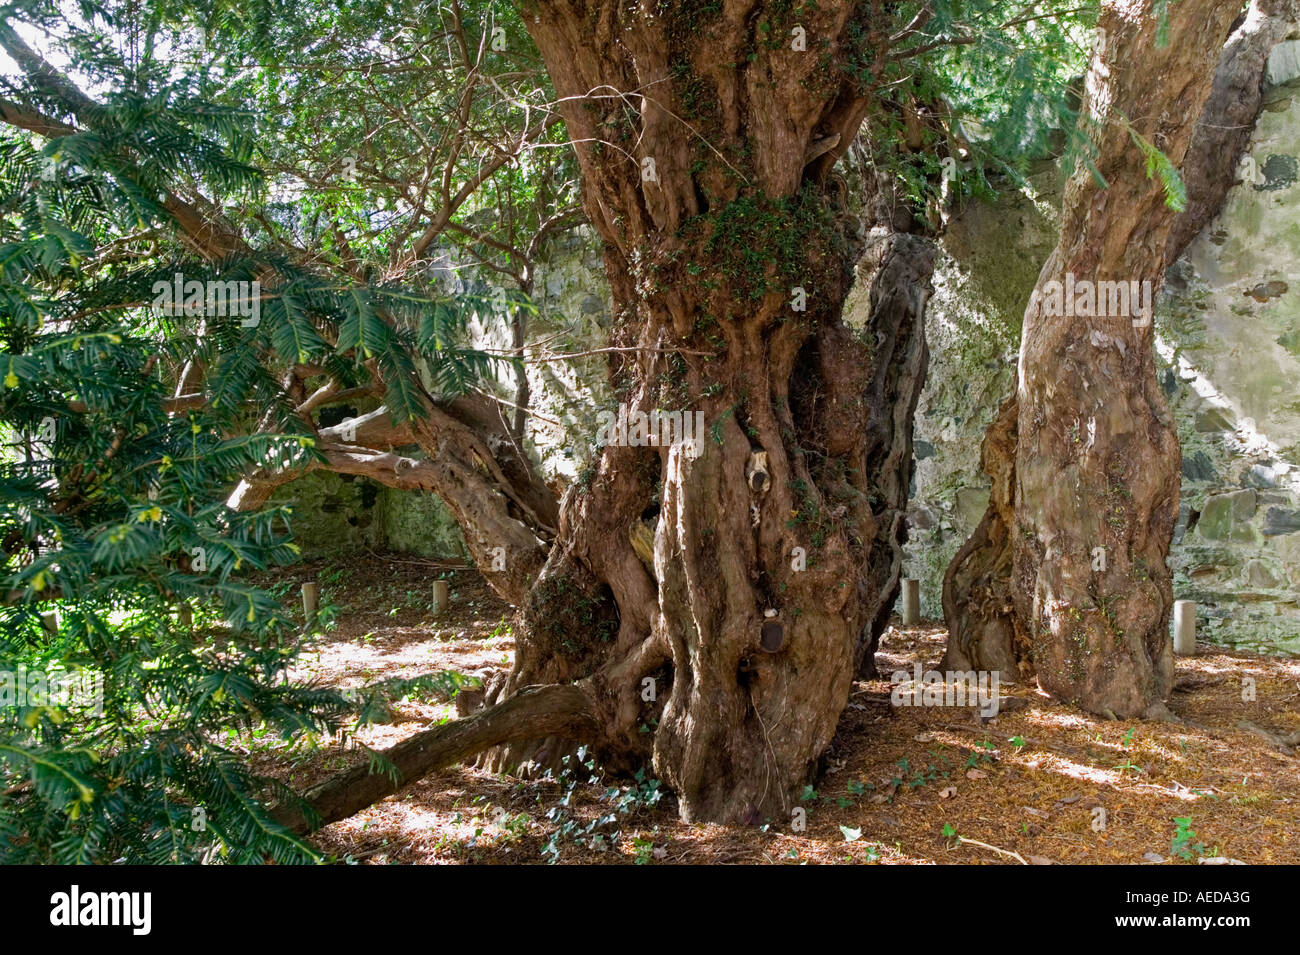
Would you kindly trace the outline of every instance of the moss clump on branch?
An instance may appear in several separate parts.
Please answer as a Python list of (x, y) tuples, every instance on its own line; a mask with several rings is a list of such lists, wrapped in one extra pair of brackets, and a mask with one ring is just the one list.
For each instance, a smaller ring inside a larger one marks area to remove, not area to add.
[(818, 288), (826, 285), (827, 269), (840, 270), (842, 257), (837, 255), (838, 232), (832, 212), (809, 185), (794, 198), (772, 199), (761, 194), (741, 196), (715, 211), (688, 221), (679, 232), (679, 238), (698, 251), (705, 261), (687, 261), (684, 278), (705, 290), (727, 289), (735, 300), (757, 301), (774, 292), (787, 296), (795, 286), (803, 288), (811, 303)]

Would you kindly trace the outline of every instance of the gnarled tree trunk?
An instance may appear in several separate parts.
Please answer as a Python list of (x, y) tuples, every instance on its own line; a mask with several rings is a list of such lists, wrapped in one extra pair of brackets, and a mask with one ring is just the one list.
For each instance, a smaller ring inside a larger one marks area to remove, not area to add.
[(1222, 0), (1197, 0), (1170, 9), (1167, 43), (1156, 42), (1160, 28), (1153, 4), (1104, 3), (1097, 51), (1087, 79), (1084, 111), (1105, 188), (1084, 168), (1066, 183), (1060, 243), (1043, 269), (1025, 316), (1016, 394), (1002, 409), (985, 443), (984, 467), (995, 478), (989, 512), (945, 576), (944, 606), (950, 629), (949, 662), (1015, 673), (1032, 669), (1045, 690), (1102, 714), (1134, 716), (1161, 710), (1174, 672), (1168, 634), (1172, 579), (1166, 562), (1177, 512), (1180, 460), (1174, 425), (1154, 376), (1152, 325), (1136, 306), (1102, 315), (1067, 291), (1071, 282), (1150, 282), (1153, 296), (1162, 283), (1175, 216), (1140, 144), (1154, 145), (1177, 167), (1182, 166), (1238, 5)]
[[(698, 445), (604, 447), (592, 475), (563, 501), (557, 542), (521, 618), (515, 669), (488, 701), (505, 700), (532, 684), (582, 680), (634, 652), (656, 682), (653, 702), (635, 678), (612, 700), (595, 749), (606, 763), (632, 765), (649, 756), (688, 820), (749, 821), (784, 817), (834, 732), (856, 669), (868, 659), (896, 591), (911, 454), (911, 419), (926, 364), (921, 317), (935, 251), (926, 238), (881, 231), (869, 256), (872, 307), (866, 329), (847, 328), (840, 315), (862, 247), (858, 222), (837, 208), (825, 179), (868, 113), (871, 72), (849, 75), (853, 63), (879, 62), (863, 43), (886, 44), (889, 33), (870, 21), (870, 5), (836, 1), (803, 8), (797, 22), (785, 4), (740, 2), (659, 16), (658, 5), (556, 0), (534, 7), (526, 23), (550, 69), (580, 161), (588, 215), (603, 238), (622, 348), (611, 363), (614, 395), (634, 413), (658, 409), (702, 414), (706, 432)], [(491, 763), (501, 768), (562, 752), (563, 740), (499, 751)], [(790, 42), (798, 27), (807, 47)]]
[(992, 480), (989, 506), (974, 533), (957, 552), (945, 573), (941, 602), (949, 635), (942, 667), (946, 670), (999, 672), (1001, 679), (1011, 683), (1032, 676), (1032, 651), (1014, 609), (1011, 593), (1012, 544), (1009, 529), (1013, 525), (1017, 412), (1017, 401), (1014, 393), (1004, 401), (985, 436), (981, 452), (981, 467)]

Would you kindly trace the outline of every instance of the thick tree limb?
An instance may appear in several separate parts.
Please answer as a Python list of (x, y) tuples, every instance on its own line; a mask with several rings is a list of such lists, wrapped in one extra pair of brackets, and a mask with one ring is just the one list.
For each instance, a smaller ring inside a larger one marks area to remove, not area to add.
[[(164, 410), (170, 413), (175, 413), (200, 407), (206, 402), (206, 396), (198, 393), (178, 395), (162, 399), (161, 404)], [(69, 400), (67, 404), (68, 409), (74, 413), (81, 414), (87, 413), (90, 409), (85, 402), (77, 400)]]
[(56, 120), (47, 117), (40, 113), (23, 107), (8, 100), (0, 100), (0, 120), (17, 128), (33, 132), (46, 138), (54, 138), (68, 135), (77, 132), (76, 128)]
[[(422, 420), (399, 424), (393, 423), (384, 407), (318, 432), (317, 450), (324, 456), (292, 467), (264, 470), (241, 481), (226, 503), (233, 508), (247, 511), (262, 506), (275, 489), (313, 471), (323, 469), (366, 477), (390, 488), (435, 492), (452, 512), (464, 534), (468, 549), (489, 583), (507, 602), (522, 604), (546, 557), (554, 526), (546, 521), (556, 508), (554, 497), (544, 485), (527, 495), (516, 493), (514, 479), (498, 462), (500, 452), (494, 453), (479, 433), (430, 403)], [(397, 449), (418, 444), (423, 456), (399, 454)], [(528, 475), (522, 464), (516, 469), (525, 479)], [(534, 488), (533, 481), (524, 481), (524, 488)], [(531, 502), (541, 505), (540, 514)]]
[(361, 762), (304, 794), (321, 818), (312, 826), (299, 807), (282, 806), (276, 815), (281, 822), (301, 834), (352, 815), (431, 772), (465, 760), (490, 747), (540, 736), (556, 736), (568, 739), (591, 740), (600, 732), (595, 707), (587, 689), (580, 685), (529, 686), (507, 700), (466, 718), (419, 733), (378, 755), (396, 769), (395, 776), (371, 771), (370, 761)]
[(649, 637), (587, 678), (576, 683), (524, 686), (508, 699), (457, 721), (424, 731), (376, 755), (397, 769), (394, 776), (372, 771), (372, 760), (365, 760), (312, 788), (303, 796), (321, 817), (312, 825), (299, 806), (280, 806), (275, 818), (301, 834), (347, 817), (388, 796), (428, 774), (497, 746), (541, 738), (600, 743), (641, 719), (640, 677), (662, 666), (669, 654), (663, 640)]

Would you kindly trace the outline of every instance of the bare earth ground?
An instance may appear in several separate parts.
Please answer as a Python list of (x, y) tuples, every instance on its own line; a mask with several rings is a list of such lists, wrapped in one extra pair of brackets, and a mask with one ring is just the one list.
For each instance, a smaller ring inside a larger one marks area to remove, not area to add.
[[(630, 780), (591, 782), (582, 768), (567, 779), (517, 780), (463, 767), (438, 773), (314, 836), (317, 846), (340, 860), (367, 863), (537, 863), (550, 860), (542, 849), (553, 840), (563, 863), (1021, 863), (1185, 864), (1216, 856), (1256, 863), (1300, 863), (1300, 783), (1300, 759), (1282, 740), (1300, 730), (1300, 660), (1273, 659), (1201, 644), (1195, 657), (1180, 659), (1171, 709), (1186, 722), (1105, 721), (1047, 699), (1032, 687), (1002, 685), (1002, 712), (985, 723), (974, 708), (892, 706), (888, 681), (857, 683), (826, 760), (827, 772), (805, 796), (806, 831), (791, 832), (792, 819), (779, 819), (762, 828), (683, 824), (670, 794), (650, 806), (623, 797)], [(514, 647), (507, 608), (473, 571), (400, 555), (377, 555), (343, 562), (307, 562), (264, 582), (288, 587), (285, 602), (298, 602), (297, 581), (320, 575), (323, 604), (338, 605), (337, 624), (305, 659), (300, 673), (343, 688), (450, 669), (482, 676), (509, 667)], [(293, 748), (248, 742), (256, 768), (303, 789), (362, 757), (331, 738)], [(937, 668), (946, 635), (941, 623), (887, 631), (878, 661), (886, 680), (895, 669)], [(364, 728), (356, 738), (379, 750), (456, 713), (453, 704), (406, 700), (395, 705), (396, 722)], [(453, 609), (442, 619), (431, 616), (431, 581), (445, 571), (451, 579)], [(1176, 817), (1192, 832), (1175, 854)], [(581, 831), (593, 824), (606, 837), (596, 846)], [(1247, 676), (1255, 681), (1255, 701), (1242, 701)], [(607, 835), (622, 834), (612, 848)]]

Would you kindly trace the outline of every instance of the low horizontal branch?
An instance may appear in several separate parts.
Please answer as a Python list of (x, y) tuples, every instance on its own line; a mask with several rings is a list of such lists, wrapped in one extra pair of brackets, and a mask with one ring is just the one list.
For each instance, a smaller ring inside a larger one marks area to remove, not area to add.
[(370, 760), (361, 762), (308, 791), (304, 797), (320, 816), (313, 826), (299, 806), (278, 806), (274, 816), (299, 835), (348, 817), (438, 769), (464, 761), (496, 745), (551, 736), (590, 743), (598, 734), (599, 726), (591, 699), (580, 685), (556, 685), (528, 686), (507, 700), (471, 716), (424, 731), (378, 754), (383, 760), (395, 767), (395, 773), (371, 772)]

